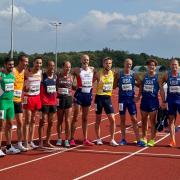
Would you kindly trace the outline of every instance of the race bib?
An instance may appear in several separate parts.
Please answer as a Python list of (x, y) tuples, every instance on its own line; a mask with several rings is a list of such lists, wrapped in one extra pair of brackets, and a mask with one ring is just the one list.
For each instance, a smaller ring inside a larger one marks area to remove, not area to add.
[(170, 86), (170, 88), (169, 88), (171, 93), (180, 93), (180, 86)]
[(16, 97), (20, 98), (22, 95), (22, 90), (14, 90), (14, 97)]
[(131, 91), (132, 89), (132, 84), (123, 84), (122, 86), (122, 90), (125, 91)]
[(119, 103), (119, 111), (123, 111), (123, 103)]
[(104, 84), (103, 87), (103, 91), (106, 92), (111, 92), (112, 90), (112, 85), (110, 84)]
[(92, 87), (92, 80), (82, 80), (82, 86), (85, 87)]
[(0, 119), (4, 119), (4, 110), (0, 110)]
[(23, 100), (23, 104), (25, 104), (26, 105), (28, 101), (28, 97), (26, 96), (24, 96)]
[(56, 86), (54, 85), (50, 86), (47, 86), (47, 93), (55, 93), (56, 91)]
[(84, 93), (90, 93), (91, 91), (91, 87), (82, 87), (81, 91)]
[(14, 83), (8, 83), (10, 84), (5, 84), (5, 91), (13, 91), (14, 89)]
[(69, 93), (69, 89), (67, 88), (58, 88), (58, 93), (64, 95), (68, 95)]
[(154, 87), (154, 85), (144, 85), (144, 89), (143, 87), (144, 91), (153, 93)]

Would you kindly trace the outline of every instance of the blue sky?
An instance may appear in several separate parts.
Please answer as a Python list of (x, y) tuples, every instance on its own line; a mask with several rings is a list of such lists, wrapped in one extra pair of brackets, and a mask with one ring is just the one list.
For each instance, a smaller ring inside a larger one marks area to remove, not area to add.
[[(47, 52), (54, 51), (55, 47), (55, 32), (54, 28), (50, 26), (49, 22), (61, 21), (62, 25), (58, 30), (58, 51), (62, 52), (89, 50), (100, 50), (106, 47), (117, 50), (123, 50), (135, 53), (139, 53), (143, 52), (164, 57), (180, 57), (180, 0), (121, 0), (15, 0), (14, 21), (14, 46), (17, 51), (23, 51), (27, 53), (42, 52)], [(11, 0), (0, 0), (0, 52), (7, 52), (10, 48), (10, 10)]]

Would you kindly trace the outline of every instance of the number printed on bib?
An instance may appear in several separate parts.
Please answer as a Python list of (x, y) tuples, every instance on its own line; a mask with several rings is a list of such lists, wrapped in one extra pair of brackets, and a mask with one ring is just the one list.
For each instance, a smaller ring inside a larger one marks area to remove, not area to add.
[(170, 86), (170, 92), (173, 93), (180, 93), (180, 86)]
[(58, 93), (64, 95), (68, 95), (69, 93), (69, 89), (67, 88), (58, 88)]
[(125, 91), (131, 91), (132, 89), (132, 84), (123, 84), (122, 86), (122, 90)]
[(143, 87), (144, 91), (153, 93), (154, 87), (153, 85), (144, 85), (144, 89)]
[(19, 97), (19, 99), (22, 95), (22, 90), (14, 90), (14, 97)]
[(123, 111), (123, 103), (119, 103), (119, 111)]
[(0, 110), (0, 119), (4, 119), (4, 110)]
[(14, 83), (8, 83), (10, 84), (5, 84), (5, 91), (13, 91), (14, 89)]
[(112, 91), (112, 85), (110, 84), (104, 84), (103, 86), (103, 90), (104, 92), (108, 92)]
[(92, 87), (92, 80), (82, 80), (82, 86), (85, 87)]
[(47, 86), (47, 93), (55, 93), (56, 91), (56, 86), (54, 85), (50, 86)]

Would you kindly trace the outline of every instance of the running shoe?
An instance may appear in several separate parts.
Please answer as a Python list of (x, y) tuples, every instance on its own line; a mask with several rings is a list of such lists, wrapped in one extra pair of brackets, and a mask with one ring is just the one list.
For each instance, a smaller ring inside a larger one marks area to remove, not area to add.
[(6, 149), (6, 154), (17, 154), (21, 152), (20, 150), (15, 148), (15, 147), (11, 145), (12, 146), (8, 149)]
[(152, 138), (148, 143), (147, 145), (150, 147), (154, 147), (155, 146), (155, 142)]
[(62, 139), (58, 139), (56, 143), (57, 146), (62, 146)]
[(0, 157), (4, 157), (6, 155), (0, 148)]
[(22, 142), (18, 142), (17, 148), (22, 152), (24, 152), (28, 151), (28, 148), (27, 148), (22, 145)]
[(91, 142), (87, 139), (86, 138), (83, 142), (84, 145), (87, 146), (93, 146), (95, 144)]
[(67, 148), (71, 147), (70, 146), (69, 141), (67, 140), (64, 141), (64, 146)]
[(110, 145), (115, 147), (116, 146), (120, 145), (113, 139), (110, 141)]
[(74, 139), (71, 139), (70, 142), (71, 147), (72, 146), (76, 146), (76, 143)]
[(137, 142), (137, 146), (142, 147), (146, 147), (147, 145), (144, 141), (140, 140), (138, 141)]
[(145, 138), (141, 138), (141, 142), (142, 140), (146, 145), (147, 143), (147, 139)]
[(171, 139), (169, 146), (172, 147), (176, 147), (176, 142), (172, 140)]
[(124, 139), (122, 139), (119, 143), (119, 145), (123, 146), (126, 145), (127, 145), (127, 141)]
[(30, 145), (32, 148), (33, 149), (35, 149), (39, 147), (40, 146), (35, 145), (33, 141), (32, 142), (31, 140)]
[(96, 142), (97, 145), (103, 145), (103, 141), (101, 139), (97, 139)]

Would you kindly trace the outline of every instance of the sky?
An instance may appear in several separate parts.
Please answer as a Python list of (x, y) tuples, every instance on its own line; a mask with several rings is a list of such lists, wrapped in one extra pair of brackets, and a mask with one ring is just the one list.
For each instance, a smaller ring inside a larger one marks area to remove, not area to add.
[[(29, 54), (34, 53), (42, 53), (55, 51), (56, 32), (54, 27), (49, 23), (54, 22), (62, 22), (61, 26), (57, 29), (58, 35), (58, 51), (61, 52), (77, 51), (96, 50), (101, 50), (106, 47), (111, 49), (127, 51), (131, 53), (146, 53), (150, 55), (155, 55), (166, 58), (175, 57), (180, 57), (180, 0), (14, 0), (14, 49), (17, 51), (23, 51)], [(10, 31), (11, 9), (11, 0), (0, 0), (0, 52), (8, 52), (10, 48)]]

